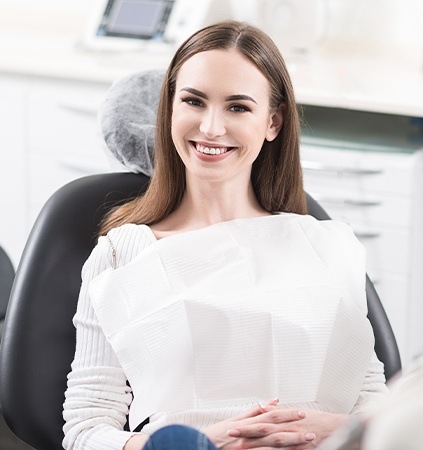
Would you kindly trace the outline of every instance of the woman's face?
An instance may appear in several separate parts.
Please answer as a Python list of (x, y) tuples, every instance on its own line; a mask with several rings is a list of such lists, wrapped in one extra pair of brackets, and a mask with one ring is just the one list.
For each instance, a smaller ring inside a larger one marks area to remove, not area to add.
[(182, 65), (177, 77), (172, 117), (172, 137), (177, 150), (186, 168), (187, 177), (197, 177), (203, 180), (214, 181), (222, 181), (238, 177), (249, 182), (253, 163), (260, 151), (265, 138), (270, 141), (276, 137), (282, 124), (282, 110), (270, 111), (269, 101), (270, 89), (269, 82), (253, 63), (236, 50), (213, 50), (195, 54)]

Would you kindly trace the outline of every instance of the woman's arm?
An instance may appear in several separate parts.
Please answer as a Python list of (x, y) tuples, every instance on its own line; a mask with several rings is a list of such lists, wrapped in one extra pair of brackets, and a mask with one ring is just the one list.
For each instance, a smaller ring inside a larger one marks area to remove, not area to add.
[(375, 353), (373, 353), (363, 384), (362, 388), (356, 403), (351, 412), (351, 414), (359, 414), (365, 412), (369, 406), (373, 404), (387, 395), (389, 391), (386, 385), (386, 381), (384, 373), (384, 368), (383, 363), (380, 362)]
[(110, 266), (110, 246), (107, 238), (100, 238), (99, 242), (84, 266), (82, 273), (82, 282), (77, 311), (73, 321), (76, 327), (76, 350), (71, 372), (68, 376), (68, 387), (65, 395), (64, 410), (63, 414), (65, 421), (63, 447), (69, 450), (78, 449), (91, 450), (122, 449), (132, 434), (123, 430), (132, 398), (131, 391), (126, 382), (126, 377), (112, 348), (105, 338), (92, 307), (88, 291), (89, 282), (96, 276)]

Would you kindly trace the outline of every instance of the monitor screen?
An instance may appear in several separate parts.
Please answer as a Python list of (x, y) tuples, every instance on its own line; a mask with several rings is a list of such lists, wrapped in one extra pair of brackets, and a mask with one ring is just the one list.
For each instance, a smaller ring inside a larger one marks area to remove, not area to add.
[(109, 0), (103, 14), (102, 19), (97, 31), (97, 36), (109, 36), (142, 39), (151, 39), (162, 40), (170, 14), (176, 0)]

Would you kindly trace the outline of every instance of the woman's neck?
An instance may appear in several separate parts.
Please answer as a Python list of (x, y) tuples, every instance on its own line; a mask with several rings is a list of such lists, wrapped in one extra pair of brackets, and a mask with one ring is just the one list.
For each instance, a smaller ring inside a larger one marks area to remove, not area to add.
[(244, 185), (227, 183), (191, 183), (187, 179), (187, 188), (181, 203), (177, 209), (162, 221), (152, 227), (155, 231), (160, 231), (171, 234), (177, 232), (197, 229), (217, 223), (242, 218), (256, 217), (268, 215), (270, 214), (262, 208), (258, 202), (252, 187), (251, 182), (245, 183)]
[(267, 214), (259, 204), (254, 193), (251, 183), (241, 191), (238, 186), (237, 190), (227, 189), (221, 187), (217, 188), (212, 186), (210, 188), (190, 190), (187, 191), (180, 206), (180, 214), (204, 226), (220, 222), (241, 218), (253, 217)]

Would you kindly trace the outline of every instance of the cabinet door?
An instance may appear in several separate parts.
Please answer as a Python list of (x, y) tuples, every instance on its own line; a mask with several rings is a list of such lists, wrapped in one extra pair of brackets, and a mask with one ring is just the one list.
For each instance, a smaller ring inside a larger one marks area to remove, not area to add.
[(97, 122), (97, 114), (100, 106), (105, 98), (109, 85), (82, 82), (52, 80), (43, 82), (39, 81), (32, 84), (29, 96), (29, 130), (28, 141), (31, 153), (64, 157), (68, 155), (79, 155), (83, 159), (85, 155), (101, 156), (98, 149), (99, 143), (99, 128)]
[(15, 267), (17, 266), (25, 241), (28, 228), (27, 224), (26, 191), (25, 183), (27, 178), (28, 166), (24, 151), (25, 133), (24, 126), (26, 91), (27, 86), (24, 82), (6, 77), (0, 77), (0, 117), (2, 144), (2, 161), (0, 165), (0, 206), (1, 210), (0, 231), (0, 244), (9, 255)]
[(53, 193), (65, 184), (75, 179), (86, 175), (111, 171), (111, 166), (101, 136), (97, 118), (99, 109), (106, 96), (109, 85), (84, 82), (56, 80), (50, 82), (40, 81), (33, 83), (29, 95), (28, 115), (29, 119), (29, 130), (28, 137), (30, 169), (29, 173), (30, 193), (30, 219), (32, 223), (42, 206)]
[(344, 188), (351, 192), (378, 193), (385, 193), (395, 196), (409, 196), (413, 188), (413, 180), (411, 176), (416, 158), (414, 154), (387, 152), (362, 151), (354, 150), (329, 148), (306, 145), (301, 148), (302, 164), (306, 181), (313, 185), (319, 184), (334, 189)]

